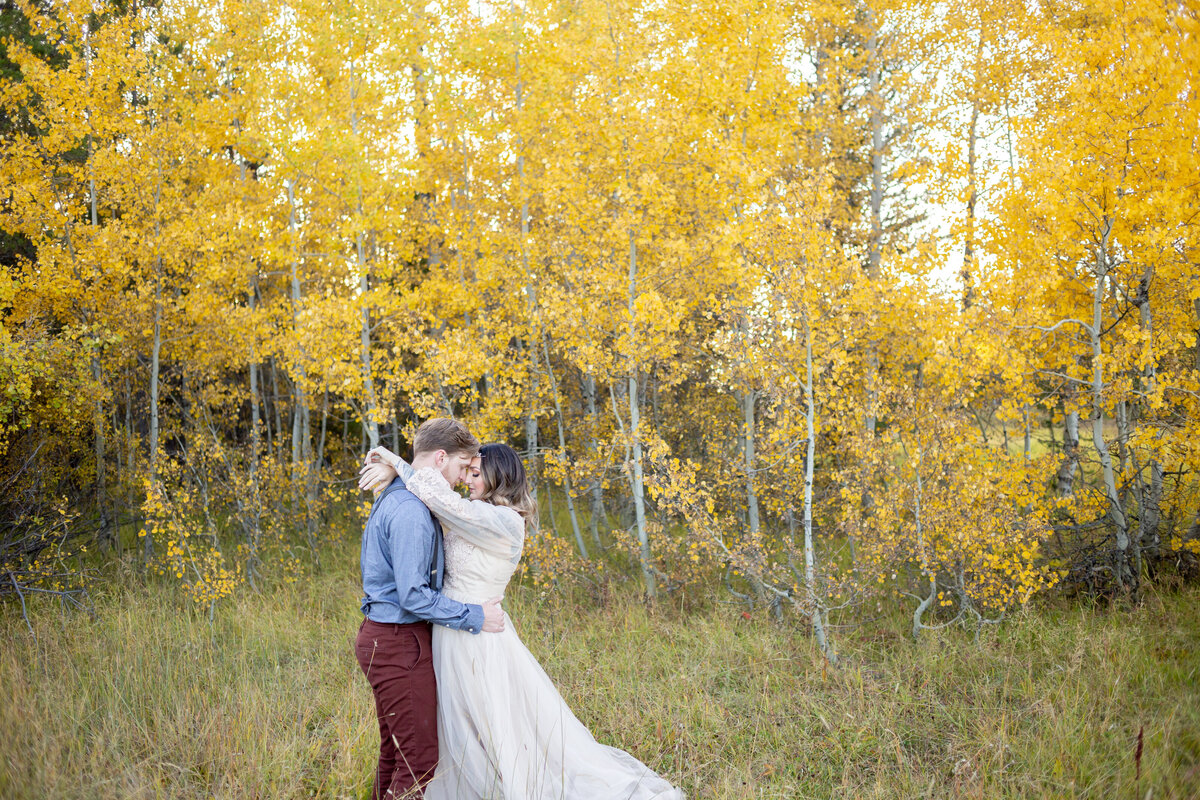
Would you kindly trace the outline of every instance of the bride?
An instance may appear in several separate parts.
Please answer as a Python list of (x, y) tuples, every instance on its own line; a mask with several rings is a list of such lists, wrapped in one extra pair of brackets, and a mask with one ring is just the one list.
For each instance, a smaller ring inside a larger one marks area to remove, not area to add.
[[(438, 625), (433, 627), (432, 654), (438, 689), (437, 713), (440, 760), (434, 777), (424, 790), (426, 799), (530, 800), (534, 798), (582, 800), (682, 800), (684, 794), (626, 752), (599, 743), (574, 715), (510, 624), (499, 634), (475, 635)], [(535, 504), (528, 491), (524, 467), (515, 451), (506, 444), (486, 444), (472, 461), (468, 473), (469, 500), (461, 497), (435, 468), (415, 469), (382, 446), (371, 451), (361, 472), (360, 488), (389, 484), (398, 473), (410, 491), (426, 504), (444, 528), (446, 579), (442, 594), (462, 602), (479, 603), (502, 594), (520, 559), (527, 529), (535, 525)]]

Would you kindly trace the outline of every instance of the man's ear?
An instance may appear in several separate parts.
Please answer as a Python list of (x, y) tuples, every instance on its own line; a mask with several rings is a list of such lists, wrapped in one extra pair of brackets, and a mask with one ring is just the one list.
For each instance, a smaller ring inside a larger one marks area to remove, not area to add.
[(434, 456), (435, 464), (438, 469), (440, 469), (445, 465), (448, 455), (445, 450), (437, 450)]

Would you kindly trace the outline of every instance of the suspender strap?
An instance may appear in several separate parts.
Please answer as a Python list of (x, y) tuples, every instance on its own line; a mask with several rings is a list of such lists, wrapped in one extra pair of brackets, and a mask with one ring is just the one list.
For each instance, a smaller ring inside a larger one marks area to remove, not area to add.
[[(437, 518), (431, 516), (436, 536), (435, 558), (430, 568), (430, 585), (436, 590), (440, 590), (441, 584), (438, 577), (444, 562), (444, 551), (442, 545), (442, 529)], [(402, 483), (394, 482), (382, 491), (374, 501), (367, 522), (368, 526), (376, 510), (380, 506), (383, 499), (392, 492), (408, 488)], [(366, 526), (364, 526), (364, 537), (366, 532)]]
[(394, 482), (383, 490), (375, 500), (370, 511), (368, 519), (368, 524), (384, 498), (393, 492), (406, 489), (406, 485)]

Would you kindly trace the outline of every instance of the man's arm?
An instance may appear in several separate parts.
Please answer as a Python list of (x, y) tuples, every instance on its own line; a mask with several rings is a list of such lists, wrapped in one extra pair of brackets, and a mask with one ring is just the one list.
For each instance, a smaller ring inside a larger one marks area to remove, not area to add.
[(427, 511), (416, 498), (404, 498), (388, 511), (388, 516), (381, 523), (387, 525), (392, 566), (395, 576), (400, 607), (417, 617), (455, 629), (476, 633), (484, 631), (486, 622), (488, 631), (494, 627), (494, 620), (487, 620), (484, 608), (479, 605), (461, 603), (434, 591), (430, 585), (430, 566), (433, 562), (436, 532)]

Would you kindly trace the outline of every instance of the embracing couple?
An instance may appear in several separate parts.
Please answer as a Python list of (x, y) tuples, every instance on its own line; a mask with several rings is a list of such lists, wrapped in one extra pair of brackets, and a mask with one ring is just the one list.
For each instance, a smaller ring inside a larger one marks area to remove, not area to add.
[[(682, 800), (683, 794), (628, 753), (598, 743), (574, 715), (510, 625), (500, 604), (506, 585), (519, 564), (526, 535), (536, 524), (536, 510), (518, 454), (506, 444), (480, 444), (461, 422), (442, 418), (425, 421), (415, 436), (411, 465), (384, 448), (372, 449), (361, 472), (360, 487), (378, 491), (362, 540), (363, 620), (355, 643), (356, 657), (374, 692), (380, 735), (380, 751), (372, 800), (407, 797), (480, 799)], [(464, 481), (470, 498), (462, 498), (453, 487)]]

